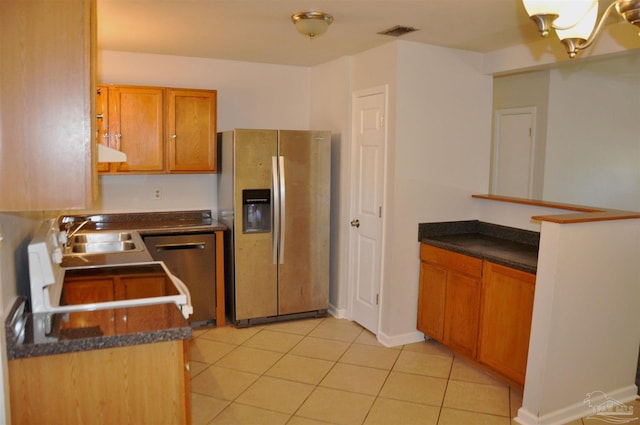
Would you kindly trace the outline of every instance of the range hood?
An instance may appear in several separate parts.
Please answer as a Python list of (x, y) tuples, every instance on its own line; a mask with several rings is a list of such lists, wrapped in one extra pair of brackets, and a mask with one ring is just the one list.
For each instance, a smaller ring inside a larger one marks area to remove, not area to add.
[(97, 162), (101, 163), (108, 162), (126, 162), (127, 158), (126, 154), (122, 152), (115, 149), (110, 148), (101, 144), (97, 144), (98, 148)]

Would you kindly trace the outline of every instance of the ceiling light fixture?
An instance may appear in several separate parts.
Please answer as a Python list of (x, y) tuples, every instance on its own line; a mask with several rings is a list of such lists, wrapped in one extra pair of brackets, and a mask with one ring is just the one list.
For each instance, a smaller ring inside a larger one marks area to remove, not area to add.
[(619, 15), (628, 22), (640, 27), (640, 0), (616, 0), (608, 6), (600, 20), (596, 25), (598, 9), (598, 0), (522, 0), (527, 13), (536, 24), (542, 36), (546, 38), (551, 28), (555, 29), (560, 40), (565, 47), (570, 58), (574, 58), (579, 50), (589, 47), (598, 35), (610, 13), (615, 8)]
[(312, 39), (323, 34), (327, 31), (328, 27), (333, 21), (333, 16), (322, 12), (314, 11), (307, 12), (296, 13), (291, 16), (291, 20), (296, 26), (297, 31), (308, 38)]

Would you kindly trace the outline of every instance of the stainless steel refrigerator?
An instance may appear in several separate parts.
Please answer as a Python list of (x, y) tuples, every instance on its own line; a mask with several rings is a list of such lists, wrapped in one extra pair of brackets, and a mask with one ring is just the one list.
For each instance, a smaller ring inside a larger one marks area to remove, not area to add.
[(329, 304), (329, 267), (331, 150), (330, 133), (324, 131), (263, 130), (237, 129), (218, 134), (218, 219), (230, 228), (225, 235), (225, 287), (226, 307), (231, 321), (238, 327), (273, 321), (325, 315)]

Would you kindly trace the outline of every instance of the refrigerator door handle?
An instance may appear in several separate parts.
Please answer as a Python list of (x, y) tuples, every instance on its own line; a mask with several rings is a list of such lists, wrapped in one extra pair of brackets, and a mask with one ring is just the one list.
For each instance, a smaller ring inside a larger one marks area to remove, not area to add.
[(278, 245), (277, 241), (280, 233), (280, 196), (278, 188), (279, 187), (278, 180), (278, 160), (276, 156), (272, 156), (272, 171), (271, 192), (273, 197), (272, 204), (272, 223), (273, 223), (271, 235), (272, 243), (272, 263), (277, 265), (278, 257)]
[(285, 223), (286, 211), (286, 202), (285, 197), (286, 191), (285, 176), (284, 157), (280, 155), (279, 160), (280, 184), (279, 188), (280, 190), (280, 226), (279, 249), (279, 260), (280, 264), (284, 264), (285, 233), (286, 229)]

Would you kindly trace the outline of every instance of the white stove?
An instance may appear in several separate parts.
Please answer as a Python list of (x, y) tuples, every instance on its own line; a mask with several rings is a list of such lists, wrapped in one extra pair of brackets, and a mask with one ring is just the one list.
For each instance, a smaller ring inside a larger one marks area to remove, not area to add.
[(133, 267), (143, 265), (156, 265), (164, 271), (177, 290), (177, 295), (171, 295), (74, 305), (61, 305), (62, 289), (66, 271), (76, 269), (95, 269), (98, 273), (103, 266), (93, 266), (66, 268), (61, 266), (66, 238), (66, 233), (60, 231), (55, 218), (44, 222), (34, 236), (28, 247), (28, 255), (31, 297), (31, 312), (36, 313), (65, 313), (129, 307), (169, 303), (175, 303), (180, 309), (184, 317), (188, 318), (193, 312), (189, 290), (183, 282), (169, 271), (162, 261), (153, 261), (141, 263), (129, 263), (118, 265), (109, 264), (109, 267)]

